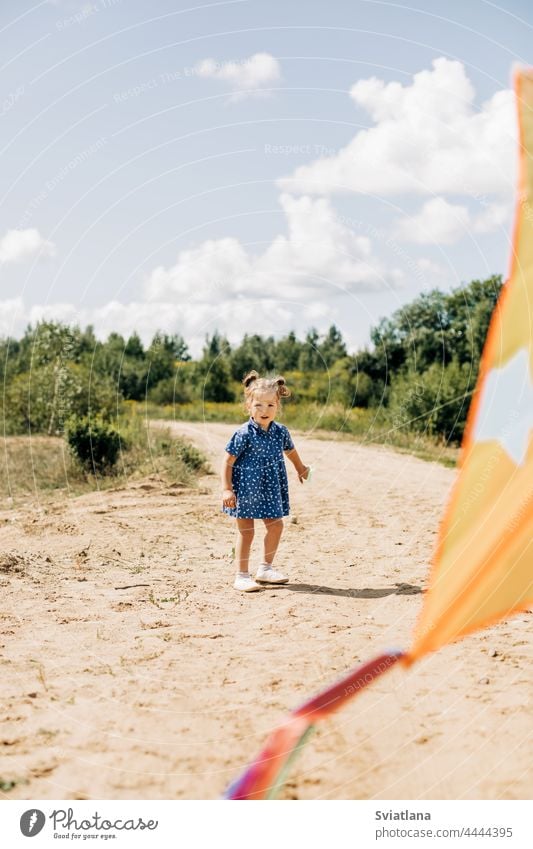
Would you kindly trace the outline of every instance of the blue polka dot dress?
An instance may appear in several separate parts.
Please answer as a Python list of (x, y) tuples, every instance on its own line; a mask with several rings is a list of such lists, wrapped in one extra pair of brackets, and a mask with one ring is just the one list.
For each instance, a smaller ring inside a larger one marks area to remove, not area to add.
[(237, 430), (228, 443), (225, 450), (236, 458), (232, 471), (232, 486), (236, 496), (236, 508), (223, 507), (223, 512), (237, 518), (279, 518), (289, 514), (289, 494), (288, 481), (283, 452), (294, 449), (294, 444), (286, 426), (272, 421), (266, 431), (250, 417), (249, 421)]

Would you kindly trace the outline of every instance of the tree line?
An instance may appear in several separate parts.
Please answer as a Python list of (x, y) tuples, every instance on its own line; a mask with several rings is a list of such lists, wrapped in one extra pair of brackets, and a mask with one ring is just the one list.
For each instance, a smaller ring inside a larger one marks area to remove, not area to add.
[(285, 375), (293, 390), (295, 403), (335, 403), (347, 408), (359, 407), (386, 408), (392, 426), (409, 428), (457, 440), (461, 437), (470, 395), (476, 381), (481, 353), (491, 314), (503, 284), (500, 275), (474, 281), (447, 293), (437, 290), (422, 294), (371, 329), (371, 345), (349, 354), (341, 333), (334, 324), (322, 335), (312, 327), (301, 340), (292, 331), (282, 338), (248, 333), (233, 347), (218, 331), (207, 337), (201, 356), (194, 360), (182, 335), (157, 333), (146, 347), (136, 332), (127, 338), (112, 332), (105, 341), (98, 340), (92, 327), (82, 329), (47, 320), (27, 328), (21, 339), (9, 338), (0, 339), (0, 360), (3, 372), (2, 414), (5, 434), (36, 432), (52, 434), (62, 432), (67, 418), (95, 415), (112, 420), (124, 401), (149, 401), (155, 404), (175, 404), (178, 418), (180, 405), (203, 401), (218, 403), (240, 400), (242, 375), (253, 368), (262, 373), (276, 372)]

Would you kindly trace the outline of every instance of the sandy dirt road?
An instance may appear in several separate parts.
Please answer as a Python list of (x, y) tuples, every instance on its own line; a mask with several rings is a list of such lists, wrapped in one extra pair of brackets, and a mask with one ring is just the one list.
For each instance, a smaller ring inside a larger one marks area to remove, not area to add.
[[(439, 517), (454, 477), (454, 471), (382, 448), (292, 433), (303, 460), (316, 466), (313, 481), (302, 487), (289, 467), (292, 514), (286, 525), (277, 563), (292, 579), (289, 585), (243, 596), (232, 590), (234, 522), (220, 513), (218, 474), (202, 477), (196, 490), (167, 485), (157, 474), (123, 488), (64, 500), (40, 501), (0, 513), (1, 786), (4, 798), (108, 799), (215, 798), (249, 760), (284, 713), (355, 665), (390, 647), (406, 647), (421, 602)], [(408, 672), (396, 668), (321, 727), (296, 763), (284, 795), (296, 799), (347, 798), (530, 798), (533, 781), (531, 734), (531, 614), (525, 613), (424, 660)], [(171, 426), (206, 451), (217, 471), (231, 425), (176, 423)]]

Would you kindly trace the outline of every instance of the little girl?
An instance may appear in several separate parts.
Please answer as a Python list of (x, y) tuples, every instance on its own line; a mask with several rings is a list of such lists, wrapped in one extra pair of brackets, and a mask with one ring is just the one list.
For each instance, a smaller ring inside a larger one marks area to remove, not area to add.
[[(256, 371), (251, 371), (243, 380), (246, 407), (250, 415), (249, 420), (236, 431), (228, 443), (222, 469), (223, 511), (236, 518), (238, 535), (236, 549), (237, 572), (234, 584), (236, 590), (247, 592), (261, 589), (260, 583), (283, 584), (289, 579), (273, 569), (272, 565), (283, 530), (283, 516), (289, 515), (289, 495), (287, 475), (283, 456), (284, 452), (294, 465), (301, 483), (308, 478), (310, 467), (303, 464), (295, 448), (288, 429), (274, 420), (280, 408), (280, 399), (291, 395), (283, 377), (260, 378)], [(254, 534), (254, 519), (262, 519), (265, 525), (264, 558), (254, 578), (249, 574), (249, 557)]]

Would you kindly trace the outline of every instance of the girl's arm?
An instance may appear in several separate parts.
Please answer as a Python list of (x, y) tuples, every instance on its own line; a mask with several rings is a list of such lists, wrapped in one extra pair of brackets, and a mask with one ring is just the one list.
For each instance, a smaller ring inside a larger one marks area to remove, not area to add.
[(224, 459), (221, 471), (222, 493), (223, 506), (232, 508), (236, 506), (236, 498), (232, 486), (232, 469), (236, 459), (236, 457), (228, 452), (225, 452)]
[(285, 452), (287, 457), (293, 464), (298, 475), (300, 483), (307, 479), (309, 473), (310, 467), (305, 465), (300, 458), (296, 448), (294, 448)]

